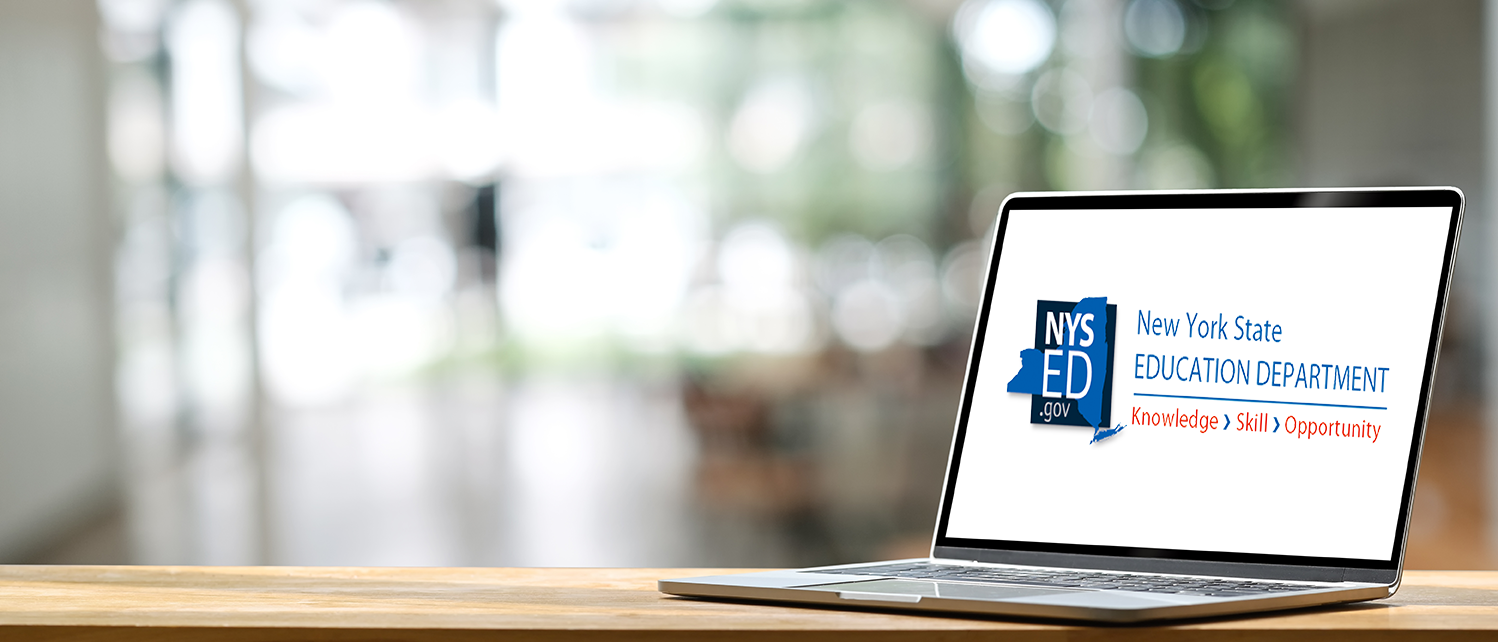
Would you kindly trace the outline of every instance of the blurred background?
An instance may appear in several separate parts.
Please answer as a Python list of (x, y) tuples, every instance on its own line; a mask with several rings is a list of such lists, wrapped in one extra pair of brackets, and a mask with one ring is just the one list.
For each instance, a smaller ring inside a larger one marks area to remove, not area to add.
[(1498, 171), (1498, 5), (1462, 0), (6, 0), (0, 3), (0, 562), (156, 564), (786, 566), (926, 554), (997, 205), (1012, 190), (1454, 184), (1471, 199), (1406, 561), (1411, 568), (1487, 568), (1498, 564), (1498, 424), (1482, 399), (1498, 392), (1498, 325), (1489, 188)]

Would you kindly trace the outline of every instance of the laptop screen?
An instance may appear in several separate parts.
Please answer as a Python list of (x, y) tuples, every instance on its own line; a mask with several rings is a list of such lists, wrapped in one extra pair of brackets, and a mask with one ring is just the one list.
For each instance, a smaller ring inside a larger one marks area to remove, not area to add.
[(1384, 566), (1398, 560), (1459, 219), (1459, 195), (1450, 189), (1399, 192), (1012, 196), (1001, 213), (938, 534), (938, 545), (1286, 563)]

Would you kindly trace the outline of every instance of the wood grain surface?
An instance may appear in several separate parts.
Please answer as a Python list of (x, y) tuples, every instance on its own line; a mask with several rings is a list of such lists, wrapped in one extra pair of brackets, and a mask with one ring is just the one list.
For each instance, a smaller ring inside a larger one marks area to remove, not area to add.
[(1297, 640), (1498, 639), (1498, 572), (1406, 572), (1403, 588), (1390, 600), (1265, 615), (1203, 621), (1157, 627), (1104, 627), (704, 601), (666, 596), (655, 591), (656, 579), (720, 573), (703, 569), (423, 569), (370, 568), (0, 566), (0, 640), (260, 641), (299, 640), (465, 641), (472, 640), (856, 640), (862, 642), (893, 640), (1239, 640), (1258, 639)]

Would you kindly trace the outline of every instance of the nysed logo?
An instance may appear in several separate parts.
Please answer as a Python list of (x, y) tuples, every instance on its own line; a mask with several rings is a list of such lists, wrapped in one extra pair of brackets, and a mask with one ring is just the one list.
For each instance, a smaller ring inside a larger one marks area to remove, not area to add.
[(1117, 433), (1123, 426), (1110, 429), (1113, 372), (1116, 305), (1108, 304), (1106, 297), (1089, 297), (1077, 302), (1037, 301), (1034, 348), (1021, 350), (1021, 369), (1007, 384), (1007, 392), (1031, 395), (1031, 424), (1089, 426), (1094, 428), (1093, 443)]

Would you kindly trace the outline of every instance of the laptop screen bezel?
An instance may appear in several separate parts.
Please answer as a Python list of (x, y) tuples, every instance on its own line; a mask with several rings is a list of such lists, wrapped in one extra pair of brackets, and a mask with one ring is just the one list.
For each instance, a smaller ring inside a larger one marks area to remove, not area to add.
[[(1181, 564), (1254, 576), (1253, 568), (1279, 570), (1259, 576), (1316, 579), (1340, 578), (1343, 573), (1297, 574), (1296, 570), (1341, 570), (1392, 571), (1397, 578), (1406, 544), (1419, 459), (1424, 436), (1439, 345), (1461, 227), (1464, 200), (1461, 191), (1450, 187), (1326, 190), (1225, 190), (1174, 192), (1019, 193), (1006, 199), (997, 216), (980, 310), (974, 331), (932, 550), (932, 557), (998, 562), (1068, 566), (1114, 567), (1125, 570), (1182, 570)], [(1427, 352), (1395, 535), (1388, 559), (1376, 560), (1207, 551), (956, 538), (946, 535), (987, 326), (1009, 218), (1011, 211), (1066, 210), (1220, 209), (1318, 208), (1445, 207), (1453, 208), (1427, 348)], [(1362, 574), (1370, 578), (1384, 573)]]

